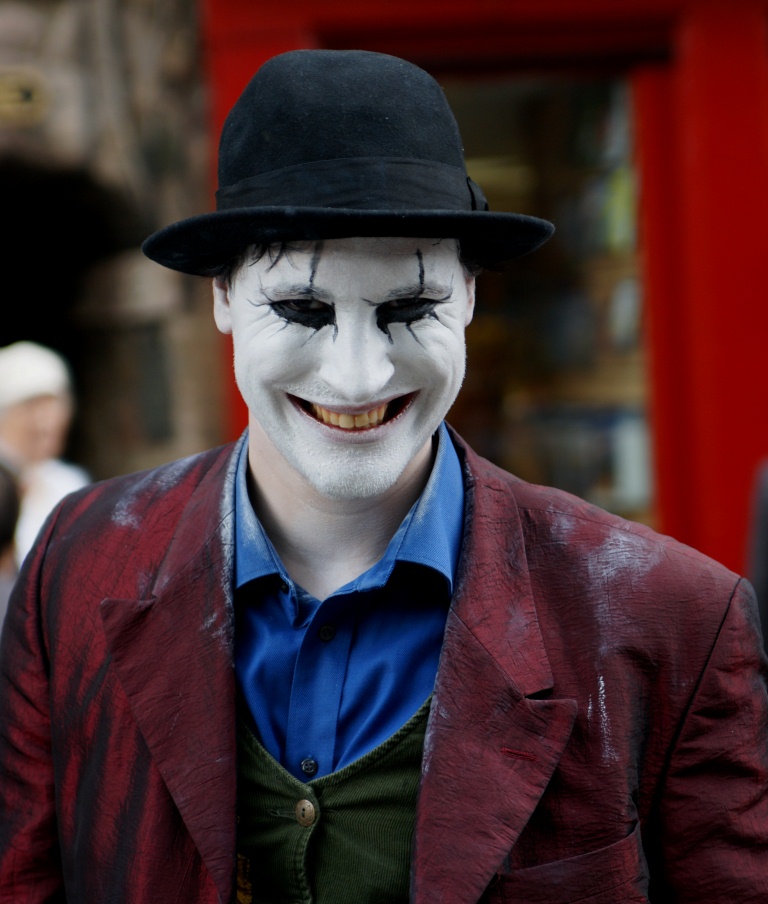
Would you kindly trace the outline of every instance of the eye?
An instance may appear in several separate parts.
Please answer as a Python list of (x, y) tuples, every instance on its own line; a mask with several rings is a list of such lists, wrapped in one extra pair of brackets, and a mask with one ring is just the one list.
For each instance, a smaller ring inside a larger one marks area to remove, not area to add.
[(270, 303), (270, 307), (279, 317), (287, 322), (304, 326), (316, 330), (335, 323), (335, 312), (332, 306), (313, 298), (301, 298), (282, 301), (274, 301)]
[(412, 297), (392, 300), (378, 306), (376, 312), (378, 328), (387, 333), (386, 326), (393, 323), (411, 324), (427, 317), (434, 317), (435, 308), (446, 301), (448, 297), (439, 299), (431, 299), (423, 297)]
[(379, 306), (376, 317), (390, 323), (397, 322), (410, 323), (423, 318), (433, 312), (436, 305), (435, 301), (419, 297), (419, 298), (398, 299)]

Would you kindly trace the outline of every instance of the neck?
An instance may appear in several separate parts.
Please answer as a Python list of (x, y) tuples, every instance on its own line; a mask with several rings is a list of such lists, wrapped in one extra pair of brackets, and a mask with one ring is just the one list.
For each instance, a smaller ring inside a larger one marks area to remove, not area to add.
[(319, 599), (323, 599), (379, 561), (403, 519), (426, 485), (434, 458), (431, 440), (427, 442), (393, 486), (383, 493), (367, 498), (333, 499), (321, 494), (285, 461), (259, 426), (252, 421), (249, 433), (249, 495), (257, 515), (292, 580)]

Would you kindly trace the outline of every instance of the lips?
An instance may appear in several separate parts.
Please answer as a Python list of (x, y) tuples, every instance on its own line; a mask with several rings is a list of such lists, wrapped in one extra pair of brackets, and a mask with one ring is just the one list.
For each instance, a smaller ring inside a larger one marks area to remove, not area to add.
[(294, 397), (295, 402), (308, 414), (321, 423), (347, 431), (365, 431), (389, 422), (402, 413), (414, 397), (416, 393), (411, 393), (363, 411), (339, 411)]

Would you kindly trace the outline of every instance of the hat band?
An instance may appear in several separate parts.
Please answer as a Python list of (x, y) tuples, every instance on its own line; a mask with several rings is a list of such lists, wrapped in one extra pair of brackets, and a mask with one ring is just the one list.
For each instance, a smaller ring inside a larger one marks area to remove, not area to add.
[(439, 210), (488, 210), (488, 204), (480, 188), (460, 168), (437, 162), (403, 158), (366, 157), (313, 161), (263, 173), (219, 189), (216, 193), (218, 210), (251, 207), (339, 208), (361, 210), (420, 211)]

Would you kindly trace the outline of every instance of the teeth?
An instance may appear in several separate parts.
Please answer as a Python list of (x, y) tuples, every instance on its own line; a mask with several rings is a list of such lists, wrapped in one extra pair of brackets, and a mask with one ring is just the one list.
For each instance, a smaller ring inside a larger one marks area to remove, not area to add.
[(335, 412), (312, 402), (311, 407), (316, 418), (324, 423), (339, 427), (348, 430), (378, 426), (384, 419), (388, 405), (384, 404), (366, 412), (356, 415)]

